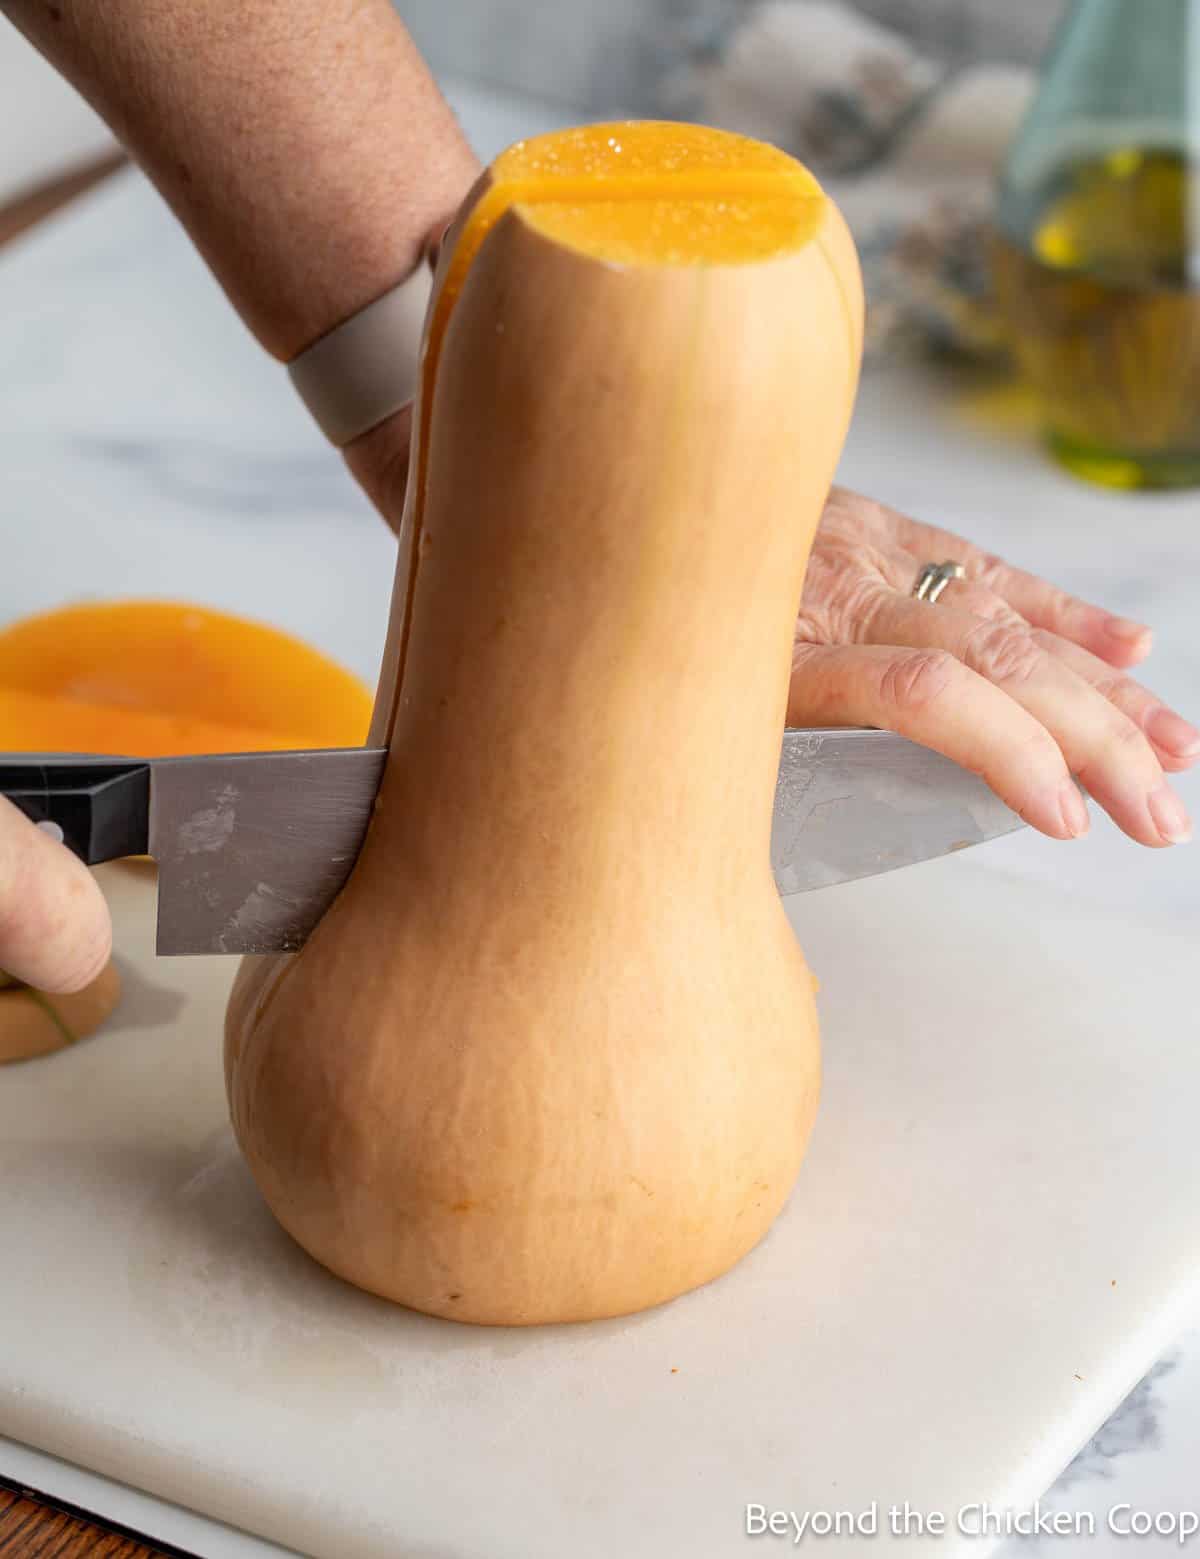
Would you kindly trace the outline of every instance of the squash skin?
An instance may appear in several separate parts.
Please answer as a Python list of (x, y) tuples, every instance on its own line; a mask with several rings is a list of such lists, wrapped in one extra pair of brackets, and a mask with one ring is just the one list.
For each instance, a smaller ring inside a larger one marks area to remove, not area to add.
[(121, 993), (121, 981), (116, 967), (110, 960), (87, 988), (70, 994), (49, 994), (33, 990), (4, 976), (0, 978), (0, 1066), (29, 1060), (51, 1054), (91, 1035), (103, 1024), (118, 1006)]
[(543, 236), (530, 213), (511, 208), (488, 234), (457, 297), (417, 419), (429, 418), (420, 482), (411, 482), (374, 735), (391, 753), (368, 838), (347, 887), (299, 955), (244, 961), (227, 1019), (226, 1075), (235, 1133), (278, 1221), (321, 1263), (358, 1286), (432, 1315), (485, 1324), (532, 1324), (623, 1315), (672, 1298), (725, 1272), (766, 1233), (792, 1188), (816, 1113), (820, 1065), (813, 982), (773, 886), (768, 843), (795, 614), (809, 550), (848, 422), (861, 350), (862, 304), (854, 246), (832, 204), (817, 239), (791, 254), (755, 265), (613, 267)]

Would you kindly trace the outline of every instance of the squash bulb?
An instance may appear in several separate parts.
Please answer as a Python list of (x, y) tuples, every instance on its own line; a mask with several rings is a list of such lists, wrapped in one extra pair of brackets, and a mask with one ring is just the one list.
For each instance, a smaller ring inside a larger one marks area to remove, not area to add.
[(478, 183), (444, 249), (426, 334), (416, 453), (373, 737), (391, 750), (374, 817), (352, 879), (299, 955), (246, 961), (228, 1008), (226, 1063), (233, 1124), (252, 1171), (281, 1224), (324, 1265), (359, 1286), (430, 1314), (490, 1325), (574, 1321), (632, 1312), (676, 1296), (723, 1273), (762, 1237), (790, 1193), (815, 1114), (820, 1063), (811, 977), (773, 887), (768, 846), (795, 617), (808, 553), (848, 423), (861, 351), (862, 293), (853, 246), (840, 216), (805, 169), (773, 148), (702, 127), (633, 123), (569, 131), (518, 144)]

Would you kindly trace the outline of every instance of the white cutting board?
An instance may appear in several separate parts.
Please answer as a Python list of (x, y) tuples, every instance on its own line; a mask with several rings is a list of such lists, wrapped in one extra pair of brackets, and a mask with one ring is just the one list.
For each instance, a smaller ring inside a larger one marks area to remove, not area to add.
[[(351, 1290), (315, 1265), (272, 1224), (225, 1127), (219, 1032), (231, 962), (152, 958), (153, 882), (149, 868), (104, 869), (128, 995), (110, 1030), (52, 1059), (0, 1072), (0, 1432), (324, 1559), (659, 1559), (740, 1553), (747, 1501), (803, 1511), (908, 1502), (920, 1512), (1033, 1500), (1190, 1313), (1200, 1272), (1200, 1134), (1194, 1129), (1200, 1058), (1192, 1021), (1197, 917), (1135, 922), (1005, 873), (1003, 841), (981, 852), (792, 901), (793, 917), (821, 981), (827, 1080), (815, 1142), (790, 1205), (768, 1239), (736, 1271), (704, 1290), (634, 1319), (578, 1327), (487, 1331), (421, 1317)], [(908, 1539), (906, 1552), (950, 1553), (951, 1538)], [(838, 1553), (879, 1548), (867, 1537), (839, 1540)]]

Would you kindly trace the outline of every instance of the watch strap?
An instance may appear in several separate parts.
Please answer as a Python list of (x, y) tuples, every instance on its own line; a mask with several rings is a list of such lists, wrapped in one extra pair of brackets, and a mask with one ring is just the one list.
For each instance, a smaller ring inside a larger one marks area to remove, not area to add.
[(416, 269), (404, 280), (318, 339), (288, 364), (288, 372), (295, 389), (326, 437), (338, 447), (344, 447), (388, 418), (415, 397), (419, 379), (421, 338), (433, 281), (431, 268), (424, 257)]

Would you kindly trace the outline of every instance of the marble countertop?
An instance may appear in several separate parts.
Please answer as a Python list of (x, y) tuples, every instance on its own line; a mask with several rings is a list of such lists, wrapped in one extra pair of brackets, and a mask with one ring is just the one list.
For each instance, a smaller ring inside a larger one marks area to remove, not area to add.
[[(13, 249), (0, 340), (0, 518), (9, 541), (0, 581), (0, 621), (86, 594), (180, 595), (274, 621), (322, 646), (373, 681), (384, 635), (394, 544), (296, 403), (281, 370), (256, 350), (149, 187), (128, 172)], [(898, 365), (868, 378), (842, 478), (938, 523), (948, 525), (1079, 592), (1155, 624), (1161, 645), (1148, 673), (1155, 687), (1194, 715), (1200, 708), (1200, 638), (1195, 619), (1195, 569), (1200, 557), (1200, 503), (1195, 496), (1144, 498), (1091, 492), (1045, 464), (1003, 396)], [(1131, 1541), (1105, 1529), (1114, 1506), (1168, 1513), (1196, 1506), (1194, 1448), (1200, 1438), (1200, 1328), (1187, 1332), (1069, 1467), (1044, 1506), (1095, 1515), (1094, 1555)], [(1200, 858), (1185, 849), (1153, 857), (1130, 846), (1101, 822), (1088, 843), (1064, 848), (1029, 834), (1005, 842), (1000, 870), (1050, 882), (1064, 880), (1101, 899), (1118, 895), (1130, 913), (1172, 907), (1194, 916), (1200, 904)], [(532, 122), (501, 101), (459, 93), (475, 143), (486, 155)], [(912, 458), (930, 445), (930, 428), (937, 432), (942, 459)], [(1180, 787), (1200, 811), (1195, 776)]]

